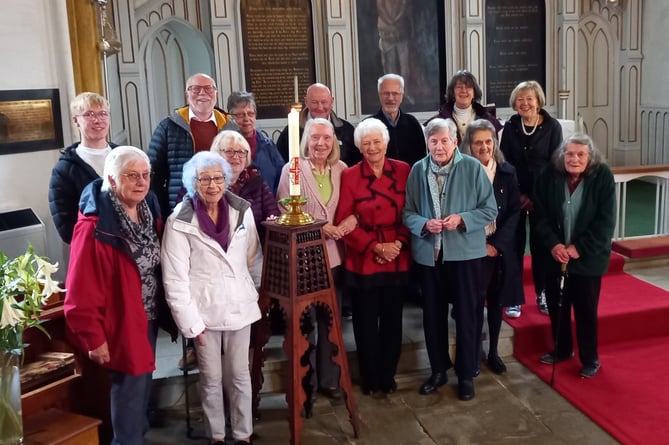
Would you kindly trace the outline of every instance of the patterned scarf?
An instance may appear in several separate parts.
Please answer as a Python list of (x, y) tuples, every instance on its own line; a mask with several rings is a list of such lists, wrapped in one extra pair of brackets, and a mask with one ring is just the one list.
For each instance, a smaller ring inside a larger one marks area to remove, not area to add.
[(193, 199), (194, 209), (202, 232), (211, 237), (220, 244), (223, 250), (227, 252), (229, 241), (230, 232), (229, 217), (229, 209), (227, 201), (224, 196), (218, 201), (219, 211), (218, 221), (215, 224), (209, 215), (206, 207), (197, 195)]
[[(452, 158), (447, 164), (441, 167), (430, 156), (429, 161), (428, 184), (433, 205), (434, 217), (441, 220), (443, 218), (441, 206), (441, 198), (447, 178), (452, 168), (454, 156)], [(433, 235), (435, 258), (436, 259), (441, 249), (442, 233), (434, 234)]]
[(114, 209), (119, 218), (121, 233), (125, 238), (131, 254), (138, 268), (142, 284), (142, 298), (145, 311), (149, 320), (155, 320), (158, 316), (157, 303), (156, 299), (159, 287), (160, 273), (159, 267), (160, 263), (160, 246), (158, 236), (153, 226), (154, 219), (145, 200), (141, 201), (137, 206), (137, 210), (139, 222), (133, 221), (125, 211), (115, 193), (110, 192), (109, 194)]
[(229, 190), (236, 195), (240, 196), (241, 191), (248, 182), (253, 178), (259, 174), (258, 170), (252, 167), (248, 167), (241, 171), (237, 179), (234, 183), (229, 185)]

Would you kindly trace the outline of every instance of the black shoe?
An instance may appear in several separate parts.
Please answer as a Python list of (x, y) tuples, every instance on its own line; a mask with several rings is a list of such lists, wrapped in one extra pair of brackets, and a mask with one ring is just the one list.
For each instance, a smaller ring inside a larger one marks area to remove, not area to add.
[(341, 317), (342, 315), (342, 319), (348, 320), (352, 320), (352, 313), (351, 309), (347, 308), (344, 308), (343, 307)]
[(458, 396), (459, 400), (463, 401), (467, 401), (473, 399), (475, 394), (473, 380), (471, 379), (460, 379), (458, 385)]
[(552, 352), (543, 355), (538, 359), (541, 363), (550, 365), (562, 362), (568, 360), (574, 356), (573, 352), (572, 354), (571, 354), (567, 357), (558, 357)]
[(333, 386), (329, 387), (323, 387), (319, 389), (319, 392), (325, 396), (333, 400), (338, 400), (342, 399), (343, 395), (343, 392), (340, 387), (336, 386)]
[(392, 381), (392, 382), (388, 385), (382, 388), (382, 391), (386, 394), (392, 394), (396, 392), (397, 390), (397, 384), (393, 378)]
[(493, 373), (497, 374), (501, 374), (506, 373), (507, 369), (504, 363), (498, 355), (490, 355), (487, 360), (487, 366)]
[(583, 367), (580, 372), (580, 376), (584, 378), (591, 378), (595, 376), (598, 372), (600, 368), (600, 364), (599, 361), (596, 361), (592, 364), (583, 366)]
[(448, 380), (447, 373), (445, 372), (435, 372), (421, 385), (418, 392), (423, 395), (427, 395), (436, 392), (438, 388), (446, 384)]
[(474, 376), (472, 377), (478, 377), (480, 374), (480, 367), (481, 366), (477, 367), (474, 373)]

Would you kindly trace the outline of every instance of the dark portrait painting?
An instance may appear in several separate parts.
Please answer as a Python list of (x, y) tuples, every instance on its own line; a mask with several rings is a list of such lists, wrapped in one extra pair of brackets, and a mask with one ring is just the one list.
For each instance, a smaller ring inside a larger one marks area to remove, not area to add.
[(444, 89), (442, 84), (445, 57), (443, 42), (443, 2), (435, 0), (358, 0), (356, 4), (360, 74), (361, 102), (363, 115), (375, 113), (379, 108), (377, 89), (377, 79), (384, 74), (393, 73), (401, 75), (405, 81), (405, 92), (402, 109), (408, 112), (437, 110)]

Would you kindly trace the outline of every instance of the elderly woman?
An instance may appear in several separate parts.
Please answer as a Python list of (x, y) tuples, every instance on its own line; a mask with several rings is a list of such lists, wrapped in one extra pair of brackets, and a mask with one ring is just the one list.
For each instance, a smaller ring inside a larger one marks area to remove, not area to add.
[[(506, 372), (506, 367), (498, 353), (498, 343), (502, 320), (502, 307), (524, 304), (524, 297), (521, 278), (522, 274), (517, 262), (516, 247), (516, 229), (520, 211), (519, 189), (514, 167), (506, 162), (499, 148), (496, 128), (486, 119), (479, 119), (470, 123), (466, 129), (462, 147), (462, 152), (471, 154), (480, 161), (488, 178), (492, 184), (498, 211), (496, 220), (485, 227), (487, 256), (483, 258), (481, 266), (481, 290), (486, 302), (489, 345), (487, 360), (488, 367), (493, 373), (500, 374)], [(477, 310), (479, 317), (478, 323), (479, 345), (483, 323), (483, 310)]]
[(66, 286), (67, 292), (64, 304), (65, 318), (74, 344), (88, 355), (91, 360), (111, 370), (111, 417), (114, 436), (111, 444), (142, 444), (148, 425), (146, 415), (152, 383), (152, 372), (155, 368), (155, 349), (158, 325), (172, 327), (172, 339), (176, 339), (177, 332), (165, 303), (160, 272), (160, 240), (162, 224), (160, 209), (157, 198), (150, 191), (150, 163), (146, 154), (136, 147), (123, 146), (115, 148), (106, 158), (102, 177), (93, 181), (82, 192), (79, 217), (73, 233)]
[(502, 125), (494, 115), (487, 110), (484, 106), (480, 104), (483, 94), (481, 89), (474, 75), (466, 70), (459, 70), (451, 79), (448, 84), (444, 102), (440, 107), (438, 114), (433, 118), (453, 119), (456, 124), (458, 129), (457, 140), (458, 145), (460, 145), (464, 136), (467, 125), (477, 119), (486, 119), (494, 126), (496, 133), (502, 129)]
[[(545, 109), (545, 95), (539, 83), (535, 81), (523, 81), (516, 86), (510, 95), (510, 105), (516, 113), (505, 123), (500, 148), (508, 162), (515, 167), (519, 182), (521, 213), (517, 228), (517, 245), (516, 252), (519, 266), (522, 271), (526, 240), (526, 215), (529, 215), (529, 224), (530, 232), (529, 239), (533, 277), (537, 306), (541, 313), (548, 314), (545, 295), (546, 277), (546, 264), (551, 257), (543, 247), (535, 231), (536, 223), (533, 210), (533, 188), (536, 176), (549, 162), (553, 153), (562, 141), (562, 127)], [(520, 306), (514, 306), (507, 309), (507, 315), (514, 318), (520, 317)]]
[[(331, 121), (321, 118), (307, 120), (301, 142), (300, 181), (302, 195), (308, 199), (303, 209), (316, 219), (326, 221), (323, 229), (326, 239), (326, 248), (336, 290), (338, 307), (341, 307), (342, 289), (341, 271), (342, 253), (341, 238), (355, 228), (356, 218), (351, 216), (338, 225), (333, 224), (336, 209), (340, 199), (340, 189), (342, 173), (347, 167), (345, 163), (339, 159), (340, 147)], [(318, 340), (316, 344), (316, 372), (314, 376), (319, 391), (328, 397), (338, 399), (342, 394), (339, 384), (339, 370), (332, 361), (332, 352), (331, 343), (327, 340), (328, 332), (328, 323), (318, 323)], [(289, 166), (287, 163), (283, 170), (278, 190), (278, 199), (289, 198)]]
[[(543, 246), (550, 251), (552, 259), (548, 265), (546, 293), (552, 330), (556, 348), (540, 358), (541, 363), (552, 364), (569, 359), (573, 356), (571, 313), (573, 307), (582, 378), (590, 378), (596, 375), (600, 368), (597, 344), (597, 311), (602, 275), (606, 273), (610, 259), (611, 241), (615, 226), (615, 182), (611, 171), (601, 160), (600, 155), (587, 135), (575, 134), (561, 144), (553, 157), (553, 161), (536, 180), (534, 206), (537, 218), (536, 229)], [(562, 266), (566, 268), (567, 277), (561, 294), (559, 285)]]
[(424, 298), (423, 317), (426, 342), (432, 373), (419, 389), (420, 394), (434, 393), (437, 388), (447, 383), (447, 371), (451, 366), (448, 345), (448, 300), (452, 301), (456, 324), (456, 357), (455, 370), (458, 377), (458, 396), (462, 401), (474, 398), (473, 378), (478, 374), (479, 324), (483, 309), (480, 288), (481, 259), (487, 256), (485, 228), (495, 220), (497, 208), (491, 183), (480, 162), (470, 156), (460, 153), (456, 145), (457, 127), (452, 120), (434, 119), (424, 128), (429, 154), (412, 168), (407, 184), (403, 219), (411, 234), (411, 248), (414, 261), (419, 265)]
[(260, 285), (262, 255), (253, 215), (249, 202), (225, 190), (232, 176), (229, 164), (218, 154), (210, 152), (199, 152), (184, 165), (182, 180), (188, 196), (177, 206), (167, 222), (162, 248), (163, 275), (167, 299), (178, 327), (186, 338), (194, 338), (200, 376), (200, 393), (209, 437), (214, 445), (225, 444), (226, 425), (223, 398), (223, 391), (229, 397), (231, 410), (230, 414), (232, 435), (237, 444), (249, 443), (252, 432), (252, 395), (249, 365), (249, 351), (251, 324), (260, 318), (257, 289)]
[(221, 154), (231, 167), (232, 174), (228, 188), (231, 192), (245, 199), (251, 203), (251, 208), (261, 243), (264, 241), (264, 228), (260, 223), (266, 220), (279, 215), (279, 211), (276, 198), (257, 168), (251, 166), (251, 151), (247, 141), (239, 132), (224, 130), (218, 134), (212, 143), (211, 151)]
[(251, 161), (247, 164), (255, 166), (273, 193), (276, 193), (281, 171), (284, 164), (284, 160), (273, 141), (255, 128), (257, 112), (256, 103), (252, 92), (240, 91), (242, 92), (234, 92), (228, 97), (227, 104), (228, 112), (234, 117), (235, 121), (239, 127), (239, 131), (247, 142), (249, 146)]
[(346, 284), (351, 291), (354, 335), (358, 353), (362, 392), (368, 395), (379, 396), (396, 391), (395, 374), (400, 355), (402, 335), (402, 295), (407, 284), (410, 259), (408, 247), (409, 234), (401, 219), (401, 212), (404, 205), (406, 182), (410, 168), (407, 163), (385, 157), (390, 135), (384, 123), (371, 117), (359, 123), (354, 133), (355, 142), (364, 159), (343, 173), (341, 194), (334, 222), (339, 223), (350, 215), (357, 215), (358, 227), (344, 236)]

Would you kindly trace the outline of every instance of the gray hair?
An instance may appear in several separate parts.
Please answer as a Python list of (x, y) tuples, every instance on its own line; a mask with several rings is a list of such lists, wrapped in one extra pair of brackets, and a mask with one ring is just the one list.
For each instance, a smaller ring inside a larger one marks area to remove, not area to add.
[(403, 77), (397, 74), (391, 73), (382, 76), (378, 78), (377, 85), (377, 92), (380, 93), (381, 91), (381, 87), (384, 81), (389, 80), (394, 80), (399, 82), (402, 92), (404, 92), (404, 90), (405, 82)]
[(225, 188), (229, 186), (232, 175), (232, 171), (228, 162), (220, 155), (211, 151), (202, 151), (197, 153), (187, 162), (183, 165), (182, 182), (188, 196), (192, 199), (196, 194), (196, 187), (198, 176), (198, 172), (206, 168), (217, 167), (221, 168), (225, 181)]
[(223, 156), (227, 145), (231, 144), (241, 145), (247, 152), (247, 166), (252, 165), (252, 159), (251, 150), (247, 140), (237, 131), (227, 130), (223, 130), (217, 134), (212, 143), (210, 150)]
[(320, 118), (314, 118), (308, 120), (305, 125), (300, 145), (300, 154), (302, 158), (309, 159), (309, 141), (314, 125), (326, 125), (331, 129), (333, 137), (333, 147), (327, 159), (328, 164), (332, 165), (337, 163), (340, 158), (340, 147), (338, 139), (334, 131), (334, 126), (328, 119)]
[(354, 142), (356, 146), (360, 149), (362, 139), (366, 136), (376, 133), (380, 133), (382, 136), (385, 144), (387, 145), (390, 139), (389, 133), (387, 128), (385, 124), (381, 121), (375, 118), (368, 118), (359, 123), (354, 132)]
[(457, 142), (457, 126), (453, 120), (449, 118), (448, 119), (436, 118), (429, 121), (424, 130), (424, 135), (426, 142), (430, 136), (443, 131), (446, 131), (451, 139)]
[(130, 162), (141, 161), (145, 162), (150, 170), (151, 164), (148, 155), (142, 150), (133, 146), (119, 146), (115, 148), (106, 156), (103, 171), (103, 183), (101, 187), (101, 191), (108, 191), (112, 189), (111, 179), (118, 182), (120, 174), (123, 170)]
[(486, 131), (490, 132), (493, 142), (493, 151), (492, 156), (498, 165), (506, 161), (503, 154), (499, 148), (499, 141), (496, 130), (492, 123), (486, 119), (478, 119), (471, 122), (467, 125), (460, 149), (461, 152), (467, 154), (471, 154), (471, 145), (472, 139), (475, 133), (481, 131)]
[(237, 92), (232, 92), (229, 96), (227, 100), (227, 109), (228, 113), (233, 114), (233, 110), (241, 106), (251, 105), (254, 111), (257, 112), (257, 108), (254, 96), (252, 92), (239, 91)]
[(583, 174), (584, 176), (588, 176), (596, 170), (598, 166), (604, 162), (598, 149), (594, 145), (593, 141), (588, 135), (580, 133), (575, 133), (562, 141), (560, 145), (554, 152), (551, 160), (555, 169), (560, 173), (566, 174), (566, 171), (564, 161), (564, 156), (568, 145), (572, 143), (587, 146), (589, 156), (588, 163)]

